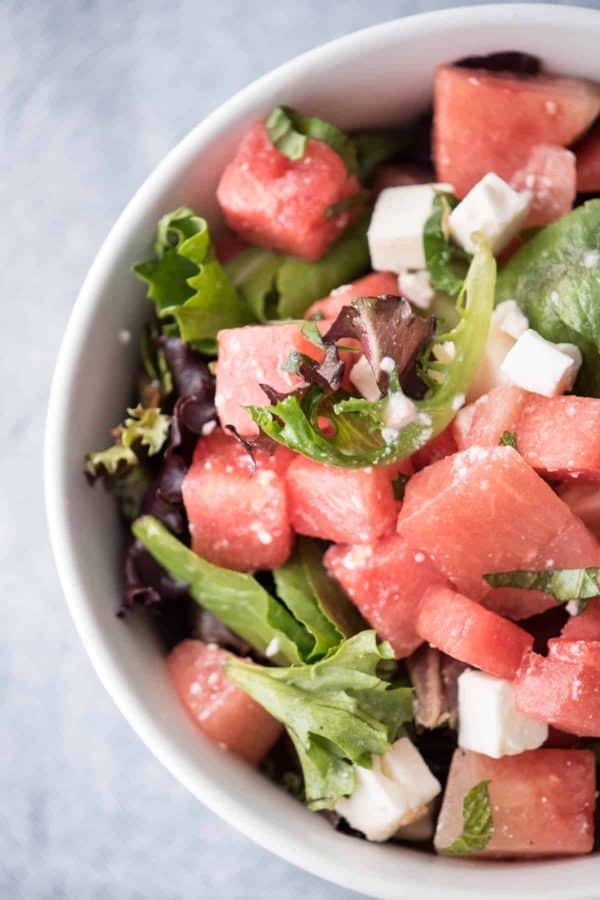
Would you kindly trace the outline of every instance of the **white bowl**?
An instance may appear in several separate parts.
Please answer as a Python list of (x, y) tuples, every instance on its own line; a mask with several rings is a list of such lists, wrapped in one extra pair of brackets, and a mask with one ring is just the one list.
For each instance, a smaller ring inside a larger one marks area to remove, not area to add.
[[(120, 533), (112, 501), (100, 489), (90, 490), (80, 473), (84, 452), (105, 442), (107, 429), (118, 420), (130, 395), (136, 359), (135, 338), (150, 308), (130, 272), (131, 266), (148, 252), (157, 216), (185, 202), (217, 224), (215, 185), (245, 126), (283, 101), (347, 127), (381, 125), (405, 119), (428, 104), (435, 64), (465, 56), (502, 50), (523, 50), (537, 55), (555, 72), (599, 79), (600, 13), (579, 8), (544, 5), (499, 5), (452, 9), (395, 21), (349, 35), (303, 55), (253, 83), (200, 123), (157, 167), (120, 216), (93, 263), (74, 308), (62, 346), (53, 383), (48, 416), (45, 465), (48, 518), (58, 570), (79, 634), (105, 687), (144, 742), (184, 785), (221, 817), (276, 854), (335, 883), (379, 898), (396, 898), (539, 897), (598, 898), (600, 859), (594, 857), (533, 863), (481, 863), (432, 857), (400, 846), (380, 846), (342, 836), (251, 769), (207, 743), (191, 726), (171, 689), (154, 638), (137, 616), (126, 622), (114, 618), (120, 591)], [(135, 337), (129, 347), (118, 342), (119, 330), (130, 329)]]

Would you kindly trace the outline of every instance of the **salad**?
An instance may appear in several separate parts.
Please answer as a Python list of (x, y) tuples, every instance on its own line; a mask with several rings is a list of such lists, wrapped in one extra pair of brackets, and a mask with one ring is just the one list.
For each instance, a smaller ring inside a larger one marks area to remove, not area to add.
[(600, 84), (543, 73), (535, 57), (504, 53), (438, 67), (431, 114), (386, 130), (345, 133), (334, 124), (282, 105), (248, 128), (222, 174), (216, 193), (225, 223), (209, 225), (198, 210), (180, 207), (159, 219), (152, 256), (134, 267), (149, 296), (149, 319), (141, 337), (135, 398), (107, 448), (88, 454), (84, 473), (113, 493), (124, 527), (122, 617), (150, 616), (162, 643), (174, 703), (181, 702), (196, 728), (225, 751), (238, 755), (344, 832), (372, 841), (405, 842), (447, 855), (517, 858), (589, 853), (596, 844), (596, 769), (600, 748)]

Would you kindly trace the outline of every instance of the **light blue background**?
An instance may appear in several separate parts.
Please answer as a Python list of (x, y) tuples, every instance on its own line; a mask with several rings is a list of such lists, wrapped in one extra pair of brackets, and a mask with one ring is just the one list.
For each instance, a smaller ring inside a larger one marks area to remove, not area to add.
[(0, 900), (189, 900), (255, 900), (259, 898), (333, 900), (358, 896), (318, 881), (264, 852), (209, 813), (170, 777), (133, 734), (97, 681), (68, 617), (49, 552), (42, 500), (41, 443), (49, 381), (58, 345), (78, 287), (102, 239), (128, 199), (167, 150), (210, 110), (251, 80), (298, 53), (341, 34), (394, 17), (456, 4), (394, 0), (259, 0), (179, 2), (175, 0), (72, 0), (0, 0), (0, 126), (2, 137), (0, 197)]

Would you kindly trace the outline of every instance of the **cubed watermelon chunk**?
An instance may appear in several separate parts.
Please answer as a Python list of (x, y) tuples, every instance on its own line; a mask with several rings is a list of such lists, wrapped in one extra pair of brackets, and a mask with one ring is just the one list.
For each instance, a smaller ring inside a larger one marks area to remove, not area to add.
[(557, 492), (560, 497), (569, 507), (573, 513), (583, 521), (586, 526), (596, 537), (600, 539), (600, 484), (596, 483), (566, 482), (558, 486)]
[(215, 403), (222, 426), (233, 425), (241, 435), (254, 435), (258, 433), (258, 427), (244, 407), (248, 405), (265, 406), (269, 402), (260, 385), (266, 384), (283, 393), (291, 391), (303, 379), (282, 369), (292, 350), (298, 351), (314, 359), (322, 359), (323, 353), (319, 348), (304, 337), (298, 324), (283, 324), (279, 325), (259, 325), (221, 330), (218, 334), (218, 358)]
[(392, 483), (399, 471), (412, 471), (409, 461), (389, 467), (370, 467), (363, 469), (344, 469), (319, 463), (298, 455), (287, 469), (287, 482), (290, 520), (296, 532), (340, 543), (369, 543), (384, 535), (394, 533), (399, 503), (395, 500)]
[(594, 814), (596, 802), (596, 767), (593, 753), (587, 750), (541, 749), (496, 759), (458, 748), (454, 753), (434, 841), (436, 849), (443, 852), (463, 832), (463, 802), (468, 791), (483, 781), (488, 781), (494, 829), (486, 848), (473, 854), (482, 857), (533, 857), (589, 853), (594, 847)]
[(415, 630), (416, 619), (420, 601), (428, 588), (435, 584), (446, 585), (446, 581), (425, 554), (419, 551), (415, 552), (400, 535), (393, 535), (370, 544), (331, 546), (325, 555), (325, 563), (331, 575), (339, 582), (365, 618), (382, 639), (390, 641), (399, 660), (408, 656), (423, 642)]
[(600, 599), (592, 599), (582, 613), (570, 617), (561, 632), (561, 639), (569, 641), (587, 641), (600, 642)]
[(530, 465), (547, 477), (557, 479), (580, 478), (591, 481), (600, 480), (600, 399), (591, 397), (563, 396), (547, 398), (530, 393), (524, 406), (518, 423), (517, 436), (518, 447)]
[(446, 587), (433, 586), (424, 596), (417, 618), (416, 629), (421, 638), (453, 658), (478, 668), (499, 678), (510, 680), (514, 678), (525, 655), (533, 646), (533, 637), (515, 624), (485, 608), (480, 604)]
[(548, 722), (561, 730), (584, 737), (600, 737), (600, 641), (570, 640), (560, 639), (549, 640), (547, 658), (534, 653), (528, 655), (514, 683), (515, 701), (519, 709), (532, 717)]
[(280, 736), (283, 730), (281, 724), (243, 691), (227, 680), (222, 665), (232, 654), (212, 644), (206, 644), (197, 640), (185, 640), (175, 647), (166, 660), (168, 674), (181, 701), (190, 717), (196, 725), (210, 740), (254, 765), (258, 764)]
[(412, 456), (412, 461), (416, 471), (425, 468), (435, 462), (455, 453), (458, 447), (453, 434), (452, 424), (447, 427)]
[(390, 187), (397, 187), (431, 183), (433, 180), (432, 173), (415, 165), (406, 163), (407, 164), (389, 164), (378, 167), (373, 184), (373, 191), (376, 196), (383, 190)]
[(522, 409), (528, 395), (526, 391), (516, 386), (508, 385), (501, 385), (484, 394), (475, 402), (464, 407), (459, 411), (452, 424), (454, 438), (459, 449), (463, 450), (472, 446), (493, 447), (498, 445), (504, 432), (516, 433)]
[(358, 205), (336, 215), (329, 214), (330, 208), (342, 200), (357, 195), (361, 187), (356, 177), (348, 174), (343, 160), (330, 146), (318, 140), (310, 139), (303, 157), (292, 161), (273, 145), (263, 123), (255, 123), (244, 136), (233, 159), (225, 168), (217, 190), (217, 197), (229, 226), (248, 242), (312, 260), (320, 258), (360, 211)]
[(490, 588), (481, 577), (486, 573), (526, 569), (596, 565), (600, 562), (600, 545), (551, 489), (512, 447), (472, 448), (441, 460), (414, 475), (408, 482), (398, 521), (398, 530), (412, 546), (427, 553), (458, 590), (475, 599), (482, 599)]
[(452, 184), (457, 196), (462, 198), (487, 172), (494, 172), (507, 181), (526, 164), (530, 152), (536, 145), (549, 144), (561, 147), (568, 146), (588, 128), (600, 111), (600, 88), (593, 83), (576, 79), (538, 75), (530, 76), (463, 68), (445, 65), (437, 69), (434, 91), (434, 155), (438, 180)]
[(525, 227), (542, 226), (548, 224), (569, 213), (573, 206), (577, 190), (576, 185), (576, 162), (574, 153), (564, 148), (551, 145), (537, 145), (532, 150), (524, 166), (516, 172), (511, 180), (511, 186), (518, 191), (529, 191), (532, 199)]
[(392, 273), (384, 272), (374, 272), (350, 283), (337, 287), (329, 296), (314, 302), (305, 313), (305, 318), (310, 319), (316, 315), (327, 320), (334, 320), (343, 306), (348, 306), (355, 297), (378, 296), (386, 294), (398, 295), (399, 291), (398, 282), (398, 276)]
[(577, 175), (577, 191), (583, 193), (596, 193), (600, 191), (600, 121), (578, 143), (575, 148)]
[(250, 571), (280, 567), (290, 555), (293, 537), (289, 520), (284, 471), (291, 455), (283, 448), (271, 456), (265, 451), (255, 450), (256, 472), (252, 473), (247, 452), (234, 438), (220, 431), (216, 431), (198, 441), (192, 464), (183, 481), (183, 498), (190, 525), (193, 550), (200, 556), (217, 565), (239, 571)]

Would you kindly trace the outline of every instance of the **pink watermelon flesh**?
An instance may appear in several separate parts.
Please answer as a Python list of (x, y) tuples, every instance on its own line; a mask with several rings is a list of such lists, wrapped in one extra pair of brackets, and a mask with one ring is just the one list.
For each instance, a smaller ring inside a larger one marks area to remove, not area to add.
[[(233, 425), (241, 435), (254, 435), (258, 433), (258, 427), (244, 407), (248, 405), (264, 406), (270, 403), (260, 385), (266, 384), (283, 393), (289, 392), (303, 380), (298, 376), (284, 371), (282, 367), (294, 349), (315, 359), (321, 359), (324, 352), (305, 338), (297, 324), (276, 325), (259, 325), (223, 330), (218, 333), (219, 352), (217, 370), (215, 403), (222, 426)], [(322, 322), (324, 331), (328, 327)]]
[(577, 175), (577, 191), (583, 193), (595, 193), (600, 191), (600, 121), (578, 143), (575, 148)]
[(495, 759), (469, 751), (457, 749), (454, 754), (437, 826), (434, 843), (438, 852), (450, 846), (463, 830), (463, 802), (468, 791), (483, 781), (488, 781), (494, 828), (492, 836), (486, 848), (470, 855), (482, 857), (530, 857), (588, 853), (593, 849), (596, 778), (595, 757), (589, 750), (541, 749)]
[(195, 724), (210, 740), (254, 765), (258, 764), (282, 733), (282, 725), (240, 689), (229, 682), (223, 669), (223, 662), (232, 655), (214, 645), (195, 640), (184, 640), (167, 656), (166, 663), (169, 676), (178, 695), (188, 714)]
[(453, 421), (453, 435), (459, 449), (464, 450), (471, 446), (492, 447), (497, 446), (504, 432), (516, 433), (522, 409), (528, 394), (519, 387), (504, 385), (495, 388), (481, 396), (476, 402), (462, 408)]
[(395, 466), (363, 469), (344, 469), (322, 464), (298, 455), (291, 464), (286, 475), (291, 525), (296, 532), (340, 543), (360, 542), (369, 543), (384, 535), (394, 533), (399, 505), (394, 497), (392, 481), (400, 471), (412, 471), (409, 461)]
[(183, 498), (190, 525), (193, 550), (200, 556), (217, 565), (239, 571), (249, 571), (279, 567), (286, 561), (291, 550), (293, 537), (289, 519), (284, 472), (291, 453), (277, 450), (272, 457), (264, 451), (255, 450), (256, 472), (252, 475), (247, 452), (234, 438), (218, 430), (198, 442), (192, 464), (183, 481)]
[(373, 191), (376, 196), (385, 188), (431, 183), (433, 179), (431, 173), (426, 170), (410, 164), (390, 164), (380, 166), (377, 170), (373, 185)]
[(454, 437), (451, 424), (412, 456), (412, 461), (415, 468), (418, 471), (447, 456), (451, 455), (457, 451), (458, 447)]
[(303, 158), (293, 161), (278, 151), (272, 143), (263, 123), (255, 123), (243, 137), (233, 159), (225, 168), (217, 190), (217, 197), (229, 226), (247, 242), (312, 260), (320, 258), (360, 211), (358, 206), (328, 217), (328, 209), (346, 198), (354, 197), (361, 188), (355, 175), (349, 175), (340, 156), (325, 143), (310, 138)]
[(530, 227), (549, 224), (569, 213), (574, 203), (576, 194), (576, 162), (574, 153), (564, 148), (551, 145), (537, 145), (532, 149), (525, 166), (514, 174), (511, 180), (511, 186), (518, 191), (529, 191), (532, 197), (530, 209), (524, 227)]
[(582, 520), (586, 526), (596, 537), (600, 539), (600, 484), (593, 484), (577, 482), (565, 482), (559, 486), (557, 492), (562, 501), (566, 503), (574, 514)]
[(589, 641), (600, 642), (600, 598), (589, 601), (585, 610), (577, 616), (571, 616), (561, 631), (561, 639), (569, 641)]
[(434, 155), (438, 179), (453, 185), (456, 195), (462, 198), (487, 172), (493, 172), (508, 181), (526, 165), (530, 152), (538, 145), (549, 144), (560, 147), (568, 146), (589, 127), (600, 111), (600, 86), (581, 80), (543, 75), (527, 76), (441, 65), (436, 72), (434, 91)]
[(565, 396), (547, 398), (530, 394), (520, 416), (517, 432), (518, 447), (531, 466), (547, 477), (557, 479), (580, 478), (591, 481), (600, 480), (600, 399), (589, 397)]
[(434, 584), (445, 585), (446, 581), (424, 553), (414, 551), (400, 535), (393, 535), (369, 544), (331, 546), (325, 555), (325, 563), (331, 575), (339, 582), (365, 618), (382, 639), (390, 641), (398, 659), (408, 657), (422, 642), (415, 629), (419, 604), (426, 590)]
[(314, 302), (305, 313), (305, 318), (310, 319), (317, 315), (327, 320), (334, 320), (343, 306), (349, 305), (354, 298), (387, 294), (399, 295), (398, 276), (388, 272), (373, 272), (351, 283), (337, 287), (329, 296)]
[(514, 678), (525, 655), (533, 646), (533, 637), (515, 624), (485, 608), (480, 604), (446, 587), (431, 587), (425, 595), (421, 604), (416, 623), (416, 630), (422, 639), (453, 658), (483, 670), (499, 678), (510, 680)]
[(560, 730), (584, 737), (600, 737), (600, 641), (566, 640), (562, 638), (549, 641), (547, 658), (532, 652), (527, 656), (514, 683), (514, 694), (517, 707), (527, 715), (548, 722)]
[(488, 609), (511, 620), (523, 620), (542, 613), (557, 605), (554, 597), (537, 590), (529, 590), (517, 588), (504, 587), (492, 589), (482, 600), (483, 605)]
[(413, 476), (408, 483), (398, 521), (398, 530), (414, 548), (425, 551), (437, 566), (460, 591), (475, 599), (482, 599), (489, 591), (489, 587), (482, 579), (483, 574), (513, 570), (598, 565), (600, 561), (600, 547), (596, 540), (551, 489), (512, 447), (471, 448), (437, 462)]

